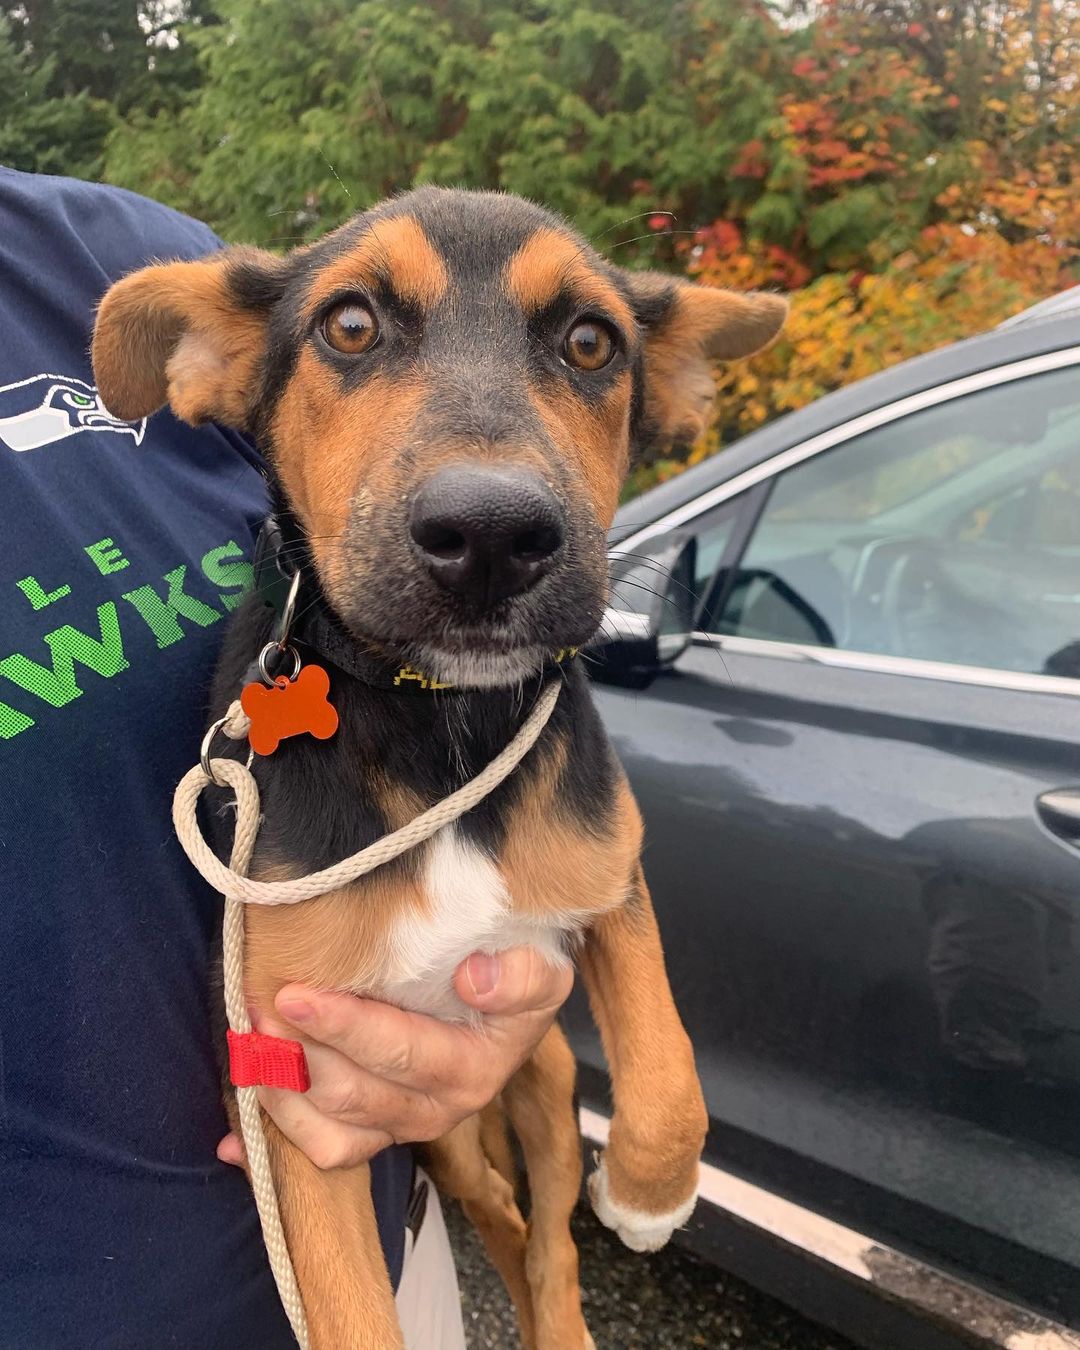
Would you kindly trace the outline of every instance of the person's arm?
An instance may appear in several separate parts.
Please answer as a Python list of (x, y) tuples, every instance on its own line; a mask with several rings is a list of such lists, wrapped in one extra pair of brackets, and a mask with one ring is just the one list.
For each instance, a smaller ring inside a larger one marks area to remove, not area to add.
[[(283, 987), (276, 1000), (276, 1017), (260, 1018), (258, 1029), (283, 1036), (295, 1030), (319, 1044), (307, 1048), (312, 1087), (303, 1095), (279, 1089), (260, 1089), (260, 1100), (281, 1131), (320, 1168), (351, 1166), (366, 1160), (390, 1144), (428, 1141), (440, 1136), (493, 1099), (546, 1033), (573, 984), (572, 969), (553, 969), (531, 948), (518, 948), (493, 957), (474, 954), (457, 970), (453, 986), (462, 1000), (485, 1015), (480, 1028), (463, 1027), (348, 994), (318, 992), (297, 984)], [(230, 1133), (218, 1147), (220, 1160), (240, 1165), (244, 1159), (240, 1141)]]

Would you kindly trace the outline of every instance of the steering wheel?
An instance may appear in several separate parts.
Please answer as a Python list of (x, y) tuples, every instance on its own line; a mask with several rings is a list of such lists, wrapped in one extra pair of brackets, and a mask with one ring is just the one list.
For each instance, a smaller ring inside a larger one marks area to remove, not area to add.
[[(830, 626), (822, 614), (787, 582), (771, 570), (762, 568), (740, 569), (736, 583), (742, 590), (743, 598), (738, 617), (738, 625), (753, 629), (752, 614), (754, 607), (760, 604), (766, 595), (780, 603), (783, 609), (796, 616), (809, 628), (817, 645), (833, 647), (837, 644)], [(750, 599), (754, 583), (761, 584), (758, 593)], [(792, 635), (789, 640), (796, 641), (803, 640), (801, 636)], [(783, 633), (773, 632), (772, 636), (783, 639)]]
[(896, 656), (918, 656), (913, 639), (913, 621), (918, 616), (925, 617), (926, 607), (942, 589), (943, 582), (935, 540), (922, 539), (905, 541), (905, 548), (890, 559), (880, 589), (880, 607), (881, 623), (887, 651)]
[(919, 605), (926, 578), (922, 571), (923, 561), (934, 556), (936, 542), (920, 535), (898, 535), (873, 539), (864, 544), (854, 569), (844, 644), (856, 649), (900, 655), (906, 655), (911, 644), (907, 624), (912, 608)]

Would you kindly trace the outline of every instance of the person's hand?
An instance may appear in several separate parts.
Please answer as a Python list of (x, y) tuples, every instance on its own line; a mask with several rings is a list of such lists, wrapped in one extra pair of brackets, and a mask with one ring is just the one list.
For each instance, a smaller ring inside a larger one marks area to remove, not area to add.
[[(305, 1095), (281, 1089), (259, 1088), (260, 1101), (280, 1130), (321, 1169), (357, 1165), (392, 1143), (422, 1142), (436, 1138), (490, 1102), (545, 1035), (572, 986), (572, 970), (553, 968), (532, 948), (516, 948), (491, 957), (474, 952), (455, 972), (454, 989), (465, 1003), (484, 1014), (483, 1026), (475, 1028), (449, 1024), (372, 1000), (339, 993), (318, 992), (296, 983), (283, 987), (275, 1001), (276, 1017), (259, 1017), (259, 1031), (304, 1039), (312, 1086)], [(231, 1132), (218, 1144), (218, 1158), (241, 1166), (244, 1147)]]

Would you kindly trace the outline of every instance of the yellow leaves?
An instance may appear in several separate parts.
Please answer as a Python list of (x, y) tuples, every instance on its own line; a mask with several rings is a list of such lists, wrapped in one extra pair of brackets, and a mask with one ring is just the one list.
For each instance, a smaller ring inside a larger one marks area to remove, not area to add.
[(765, 422), (769, 414), (769, 409), (767, 403), (761, 400), (755, 399), (748, 402), (745, 409), (745, 415), (752, 425), (760, 425)]
[(685, 464), (690, 467), (708, 458), (720, 448), (718, 435), (715, 426), (700, 437), (691, 448)]

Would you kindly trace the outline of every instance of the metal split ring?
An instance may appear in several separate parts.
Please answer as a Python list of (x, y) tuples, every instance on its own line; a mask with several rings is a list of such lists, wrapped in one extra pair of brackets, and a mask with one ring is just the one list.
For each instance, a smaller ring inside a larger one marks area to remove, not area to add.
[(271, 655), (280, 655), (291, 654), (293, 666), (291, 673), (287, 677), (290, 683), (296, 680), (302, 666), (302, 662), (298, 652), (291, 644), (286, 643), (270, 642), (260, 652), (257, 663), (260, 676), (267, 686), (271, 687), (275, 684), (277, 677), (270, 672), (267, 663)]
[(292, 574), (289, 590), (281, 616), (276, 639), (276, 645), (283, 653), (288, 645), (288, 640), (295, 617), (296, 606), (301, 582), (301, 572), (299, 568)]
[(222, 730), (228, 718), (227, 714), (211, 724), (203, 738), (200, 751), (200, 766), (207, 779), (219, 787), (226, 787), (227, 785), (216, 778), (211, 766), (210, 752), (214, 737)]

